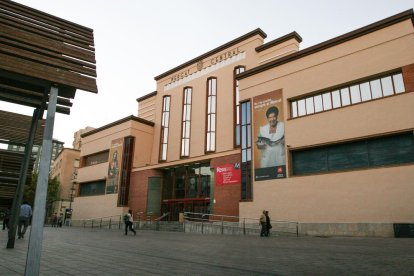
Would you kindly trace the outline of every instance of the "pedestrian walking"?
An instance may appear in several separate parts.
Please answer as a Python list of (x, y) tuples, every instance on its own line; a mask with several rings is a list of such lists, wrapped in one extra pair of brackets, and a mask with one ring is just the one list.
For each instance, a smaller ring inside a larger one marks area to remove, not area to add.
[[(30, 205), (29, 205), (27, 201), (24, 201), (20, 208), (19, 218), (18, 225), (18, 239), (23, 239), (26, 231), (30, 222), (30, 219), (32, 215), (32, 209)], [(22, 227), (23, 225), (23, 229), (22, 231)]]
[(265, 236), (266, 230), (266, 219), (265, 212), (266, 212), (264, 209), (260, 217), (259, 222), (261, 226), (261, 230), (260, 235), (261, 237)]
[(58, 219), (56, 211), (52, 216), (52, 227), (57, 227), (57, 223)]
[(130, 209), (127, 214), (124, 215), (125, 231), (125, 235), (129, 234), (128, 233), (128, 229), (134, 233), (134, 235), (136, 235), (136, 231), (133, 228), (133, 217), (132, 212)]
[(9, 208), (7, 208), (4, 213), (3, 224), (3, 230), (7, 229), (5, 228), (9, 229), (10, 212)]
[(271, 230), (272, 226), (270, 222), (269, 212), (267, 211), (265, 211), (266, 227), (265, 236), (268, 237), (269, 237), (270, 233), (270, 228)]

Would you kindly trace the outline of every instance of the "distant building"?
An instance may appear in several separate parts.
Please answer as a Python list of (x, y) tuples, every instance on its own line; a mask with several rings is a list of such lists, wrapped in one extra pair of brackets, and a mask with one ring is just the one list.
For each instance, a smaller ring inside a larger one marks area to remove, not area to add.
[(82, 145), (81, 136), (82, 134), (87, 133), (87, 132), (95, 129), (95, 128), (87, 126), (87, 127), (78, 131), (74, 133), (74, 139), (72, 145), (74, 150), (75, 149), (80, 150)]
[(60, 213), (66, 213), (67, 209), (71, 209), (72, 201), (73, 203), (74, 192), (76, 188), (76, 179), (77, 171), (79, 167), (79, 162), (80, 151), (75, 149), (63, 148), (57, 156), (53, 162), (52, 168), (50, 172), (50, 177), (52, 178), (56, 177), (60, 184), (60, 189), (58, 199), (58, 201), (54, 202), (52, 208), (49, 213), (50, 214), (55, 212)]
[[(34, 145), (32, 149), (32, 155), (35, 159), (33, 170), (34, 174), (39, 172), (40, 160), (40, 155), (42, 150), (42, 146), (40, 145)], [(63, 142), (53, 139), (52, 142), (51, 163), (50, 169), (51, 168), (52, 168), (53, 161), (59, 153), (63, 148), (64, 142)], [(8, 150), (15, 151), (19, 151), (24, 152), (25, 146), (8, 145)]]

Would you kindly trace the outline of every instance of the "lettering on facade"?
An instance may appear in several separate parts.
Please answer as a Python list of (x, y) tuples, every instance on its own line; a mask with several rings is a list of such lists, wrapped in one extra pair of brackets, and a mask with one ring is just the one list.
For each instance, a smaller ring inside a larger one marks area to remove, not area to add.
[(240, 53), (239, 48), (235, 48), (235, 49), (230, 50), (217, 56), (212, 58), (211, 60), (211, 64), (214, 65), (217, 63), (221, 62), (234, 56), (239, 54)]
[(197, 62), (197, 70), (200, 71), (202, 70), (204, 66), (204, 62), (201, 60)]
[(190, 71), (190, 69), (188, 69), (186, 70), (181, 72), (177, 74), (172, 76), (171, 79), (170, 83), (177, 81), (183, 78), (188, 76)]
[[(215, 65), (228, 59), (239, 54), (240, 52), (239, 48), (235, 48), (233, 49), (225, 52), (210, 59), (210, 64), (207, 64), (208, 66)], [(196, 72), (190, 72), (190, 69), (185, 69), (187, 70), (181, 71), (182, 72), (176, 74), (171, 77), (170, 82), (171, 83), (178, 81)], [(199, 71), (203, 70), (206, 66), (205, 67), (205, 63), (203, 60), (199, 60), (196, 65), (196, 70)]]

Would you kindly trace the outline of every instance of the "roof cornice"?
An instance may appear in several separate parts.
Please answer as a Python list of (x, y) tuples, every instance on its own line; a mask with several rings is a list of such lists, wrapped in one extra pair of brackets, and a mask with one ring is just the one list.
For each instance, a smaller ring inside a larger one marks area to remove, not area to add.
[(194, 63), (198, 62), (198, 61), (214, 54), (232, 46), (241, 42), (247, 39), (256, 35), (260, 35), (262, 38), (266, 38), (268, 36), (259, 28), (256, 29), (229, 42), (218, 47), (193, 59), (178, 66), (162, 74), (155, 77), (154, 79), (157, 81), (165, 77), (186, 67)]
[(246, 71), (237, 75), (237, 79), (243, 79), (270, 69), (293, 61), (307, 56), (329, 48), (338, 45), (365, 35), (379, 30), (393, 25), (409, 19), (414, 23), (414, 18), (413, 9), (410, 9), (395, 15), (358, 29), (310, 47), (273, 61), (267, 63)]
[(96, 129), (92, 130), (80, 135), (83, 138), (99, 132), (110, 128), (115, 126), (126, 122), (132, 120), (141, 123), (151, 126), (152, 126), (156, 125), (154, 123), (138, 117), (131, 115), (129, 116), (114, 122), (108, 124)]
[(295, 39), (298, 43), (302, 42), (302, 37), (295, 31), (278, 38), (259, 46), (255, 48), (256, 52), (260, 52), (272, 47), (278, 44), (282, 43), (291, 39)]

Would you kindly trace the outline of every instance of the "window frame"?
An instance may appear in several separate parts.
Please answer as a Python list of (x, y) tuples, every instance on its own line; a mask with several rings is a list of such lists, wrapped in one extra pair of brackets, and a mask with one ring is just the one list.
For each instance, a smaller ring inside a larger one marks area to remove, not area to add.
[[(306, 96), (294, 98), (289, 100), (290, 115), (290, 119), (294, 119), (328, 111), (342, 108), (375, 100), (396, 96), (402, 94), (407, 93), (403, 72), (401, 70), (384, 73), (337, 86), (321, 91), (314, 93), (307, 94)], [(392, 86), (392, 93), (384, 94), (383, 79), (387, 79), (390, 78)], [(315, 106), (315, 98), (320, 96), (322, 97), (322, 111), (316, 111)], [(358, 87), (359, 100), (355, 100), (353, 96), (356, 88), (354, 87)], [(400, 82), (398, 89), (404, 88), (404, 91), (397, 90), (396, 79)], [(307, 102), (313, 102), (313, 109), (308, 108)], [(373, 94), (373, 84), (376, 84), (376, 95)], [(343, 95), (346, 94), (346, 102)], [(301, 106), (303, 101), (305, 106)]]
[[(233, 73), (233, 92), (234, 90), (233, 97), (234, 107), (233, 118), (234, 126), (233, 147), (236, 148), (240, 148), (241, 146), (241, 109), (240, 111), (241, 106), (240, 101), (237, 99), (240, 99), (239, 82), (236, 78), (237, 75), (241, 73), (246, 71), (246, 66), (242, 65), (239, 65), (234, 68)], [(237, 144), (237, 137), (239, 141), (239, 144)], [(237, 129), (238, 126), (239, 132)]]
[[(192, 106), (192, 102), (193, 88), (189, 86), (187, 86), (183, 88), (182, 114), (181, 117), (182, 118), (181, 125), (181, 129), (180, 150), (180, 158), (186, 158), (190, 157), (190, 150), (191, 130), (191, 126)], [(188, 150), (187, 148), (188, 153), (187, 154), (183, 153), (183, 149), (184, 151), (187, 149), (183, 148), (183, 143), (186, 141), (184, 140), (188, 140)], [(185, 130), (187, 122), (189, 128), (188, 133), (188, 137), (184, 137), (185, 135), (184, 128)], [(188, 104), (186, 92), (190, 91), (190, 100)], [(187, 106), (189, 106), (190, 112), (189, 110), (189, 115), (185, 112), (187, 112)], [(184, 113), (186, 116), (186, 118), (184, 118)], [(187, 117), (189, 117), (188, 121)]]
[[(253, 187), (252, 168), (252, 157), (253, 153), (252, 146), (252, 107), (250, 99), (241, 102), (240, 107), (240, 124), (241, 122), (240, 133), (241, 131), (240, 137), (241, 171), (241, 182), (240, 197), (241, 201), (253, 201), (253, 190), (252, 185)], [(249, 111), (249, 116), (247, 116), (246, 120), (246, 124), (243, 124), (244, 121), (243, 118), (244, 115), (242, 111), (245, 104), (250, 104), (245, 109), (249, 108), (248, 113)], [(250, 159), (246, 158), (245, 162), (243, 162), (243, 150), (246, 150), (246, 157), (248, 157), (247, 151), (251, 150), (250, 151)], [(246, 126), (245, 136), (243, 136), (243, 130), (244, 126)], [(246, 139), (246, 147), (244, 147), (243, 139)], [(244, 178), (246, 183), (242, 183)], [(250, 139), (250, 147), (248, 142)], [(245, 196), (242, 195), (245, 191)], [(250, 127), (250, 132), (248, 130)], [(249, 133), (251, 134), (249, 138)]]
[[(169, 128), (169, 124), (171, 120), (170, 115), (171, 117), (171, 96), (169, 95), (165, 95), (162, 99), (162, 107), (161, 122), (160, 133), (159, 162), (163, 162), (167, 161), (168, 157), (168, 148)], [(164, 126), (164, 120), (165, 114), (168, 114), (168, 119), (167, 126)], [(168, 110), (166, 110), (166, 99), (168, 99)], [(166, 133), (166, 142), (164, 142), (164, 139)], [(165, 157), (164, 157), (163, 153), (165, 147)]]
[[(205, 153), (212, 153), (216, 152), (216, 148), (217, 144), (216, 145), (217, 133), (217, 92), (218, 82), (217, 77), (208, 77), (206, 85), (206, 111), (205, 134)], [(210, 87), (210, 83), (215, 79), (215, 84), (214, 95), (209, 93), (214, 90)], [(212, 109), (212, 105), (210, 105), (210, 99), (214, 97), (215, 98), (214, 105), (214, 112), (211, 112)], [(209, 115), (214, 115), (214, 121), (213, 123), (211, 119), (213, 117)], [(211, 139), (212, 134), (214, 134), (214, 140)], [(214, 123), (214, 130), (212, 130), (211, 125), (212, 127)], [(214, 149), (211, 148), (214, 147)], [(210, 106), (210, 111), (209, 109)]]

